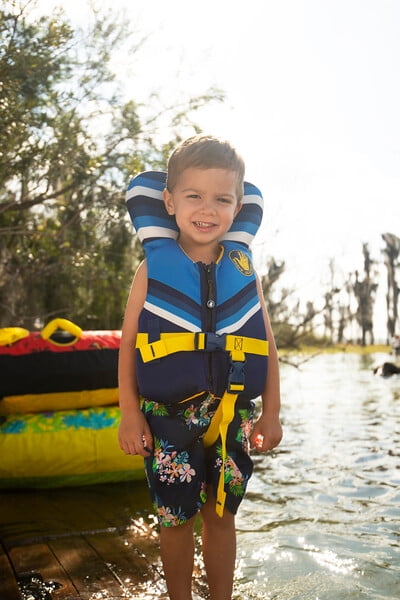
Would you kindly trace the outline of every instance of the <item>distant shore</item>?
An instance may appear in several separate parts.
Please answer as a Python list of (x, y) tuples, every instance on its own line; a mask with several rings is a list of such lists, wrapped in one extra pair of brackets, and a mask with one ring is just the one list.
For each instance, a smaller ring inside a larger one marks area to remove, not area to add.
[(298, 349), (283, 348), (279, 348), (279, 354), (283, 356), (290, 354), (308, 354), (331, 353), (355, 353), (363, 355), (378, 353), (388, 354), (392, 356), (393, 360), (397, 359), (391, 352), (391, 346), (384, 344), (378, 344), (363, 346), (351, 343), (347, 344), (343, 343), (344, 344), (334, 344), (325, 346), (311, 345), (301, 345)]

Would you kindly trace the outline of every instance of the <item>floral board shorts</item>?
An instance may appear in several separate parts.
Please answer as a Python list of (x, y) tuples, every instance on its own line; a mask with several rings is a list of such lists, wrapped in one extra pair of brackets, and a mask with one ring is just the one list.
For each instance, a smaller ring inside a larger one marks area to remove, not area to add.
[[(207, 392), (179, 403), (171, 404), (159, 404), (144, 398), (142, 408), (153, 435), (154, 448), (152, 454), (145, 458), (146, 473), (152, 500), (160, 525), (169, 527), (181, 524), (195, 515), (206, 501), (206, 485), (210, 483), (216, 495), (222, 462), (221, 455), (221, 441), (220, 436), (213, 445), (205, 448), (202, 439), (218, 406), (220, 400)], [(226, 443), (226, 455), (224, 479), (224, 487), (226, 494), (225, 507), (235, 515), (245, 493), (248, 481), (253, 471), (253, 463), (249, 454), (249, 436), (252, 428), (254, 411), (254, 403), (248, 400), (244, 401), (237, 398), (234, 418), (229, 425)]]

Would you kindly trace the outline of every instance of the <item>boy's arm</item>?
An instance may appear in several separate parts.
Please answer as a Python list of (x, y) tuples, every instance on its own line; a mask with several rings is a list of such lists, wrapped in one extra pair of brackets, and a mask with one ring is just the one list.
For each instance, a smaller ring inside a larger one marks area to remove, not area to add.
[(135, 349), (139, 315), (143, 307), (147, 291), (147, 272), (146, 263), (142, 262), (137, 270), (132, 284), (126, 307), (122, 331), (119, 353), (118, 371), (119, 391), (119, 402), (121, 413), (121, 420), (118, 435), (120, 447), (127, 454), (139, 454), (146, 457), (149, 453), (144, 448), (153, 448), (152, 436), (146, 420), (140, 408), (140, 401), (136, 377), (136, 353)]
[(280, 391), (279, 368), (279, 362), (277, 350), (260, 282), (257, 277), (257, 283), (258, 293), (263, 313), (266, 330), (269, 343), (268, 372), (264, 389), (262, 396), (262, 412), (255, 424), (250, 439), (251, 447), (256, 449), (261, 452), (271, 450), (279, 444), (282, 438), (282, 429), (279, 418), (280, 406)]

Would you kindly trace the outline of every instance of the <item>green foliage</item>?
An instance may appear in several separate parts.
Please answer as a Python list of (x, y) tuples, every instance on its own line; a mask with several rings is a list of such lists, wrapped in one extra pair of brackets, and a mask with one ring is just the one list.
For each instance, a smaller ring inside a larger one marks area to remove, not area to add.
[[(181, 106), (161, 107), (154, 94), (145, 108), (132, 98), (124, 99), (122, 86), (111, 69), (113, 52), (127, 39), (129, 23), (119, 22), (114, 13), (102, 14), (96, 13), (85, 31), (74, 30), (59, 10), (48, 16), (34, 19), (30, 13), (32, 2), (0, 1), (0, 326), (22, 325), (31, 329), (36, 321), (45, 322), (58, 315), (69, 318), (84, 328), (119, 328), (132, 275), (142, 256), (125, 211), (124, 190), (131, 175), (145, 169), (164, 167), (166, 157), (185, 127), (197, 131), (191, 118), (200, 107), (223, 96), (213, 89), (198, 98), (188, 98)], [(162, 124), (170, 133), (170, 142), (161, 145), (158, 139), (158, 119), (162, 116)], [(129, 53), (134, 60), (138, 46)]]
[[(42, 19), (36, 23), (28, 23), (19, 12), (6, 10), (7, 3), (3, 3), (3, 8), (0, 14), (0, 79), (1, 83), (0, 142), (0, 188), (3, 196), (5, 186), (13, 177), (15, 184), (19, 183), (22, 196), (21, 200), (27, 201), (25, 186), (31, 174), (32, 186), (37, 184), (46, 164), (51, 157), (51, 149), (46, 147), (57, 118), (57, 108), (61, 102), (56, 88), (60, 82), (69, 75), (69, 67), (67, 59), (62, 50), (71, 40), (72, 32), (68, 25), (52, 19)], [(8, 188), (10, 204), (13, 200), (12, 193)]]

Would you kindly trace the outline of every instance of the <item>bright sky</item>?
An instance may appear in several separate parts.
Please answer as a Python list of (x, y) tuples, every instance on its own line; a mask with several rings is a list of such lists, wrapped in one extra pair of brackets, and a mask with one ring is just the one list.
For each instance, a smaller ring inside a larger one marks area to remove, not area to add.
[[(368, 242), (375, 257), (380, 258), (383, 245), (379, 234), (389, 231), (400, 236), (400, 1), (394, 0), (204, 0), (200, 3), (180, 0), (96, 0), (100, 6), (126, 9), (134, 35), (147, 38), (138, 57), (120, 56), (120, 69), (132, 69), (131, 84), (126, 85), (133, 98), (143, 97), (156, 87), (164, 94), (167, 102), (183, 93), (195, 95), (214, 85), (227, 92), (226, 102), (199, 113), (197, 120), (205, 131), (231, 139), (245, 158), (248, 179), (261, 188), (265, 198), (265, 218), (254, 248), (256, 257), (271, 255), (286, 261), (286, 279), (303, 297), (311, 299), (320, 293), (317, 286), (328, 281), (328, 261), (333, 257), (344, 273), (362, 266), (361, 242)], [(84, 18), (84, 0), (68, 0), (63, 7), (76, 20)], [(53, 7), (59, 3), (55, 0), (39, 0), (39, 6)]]

